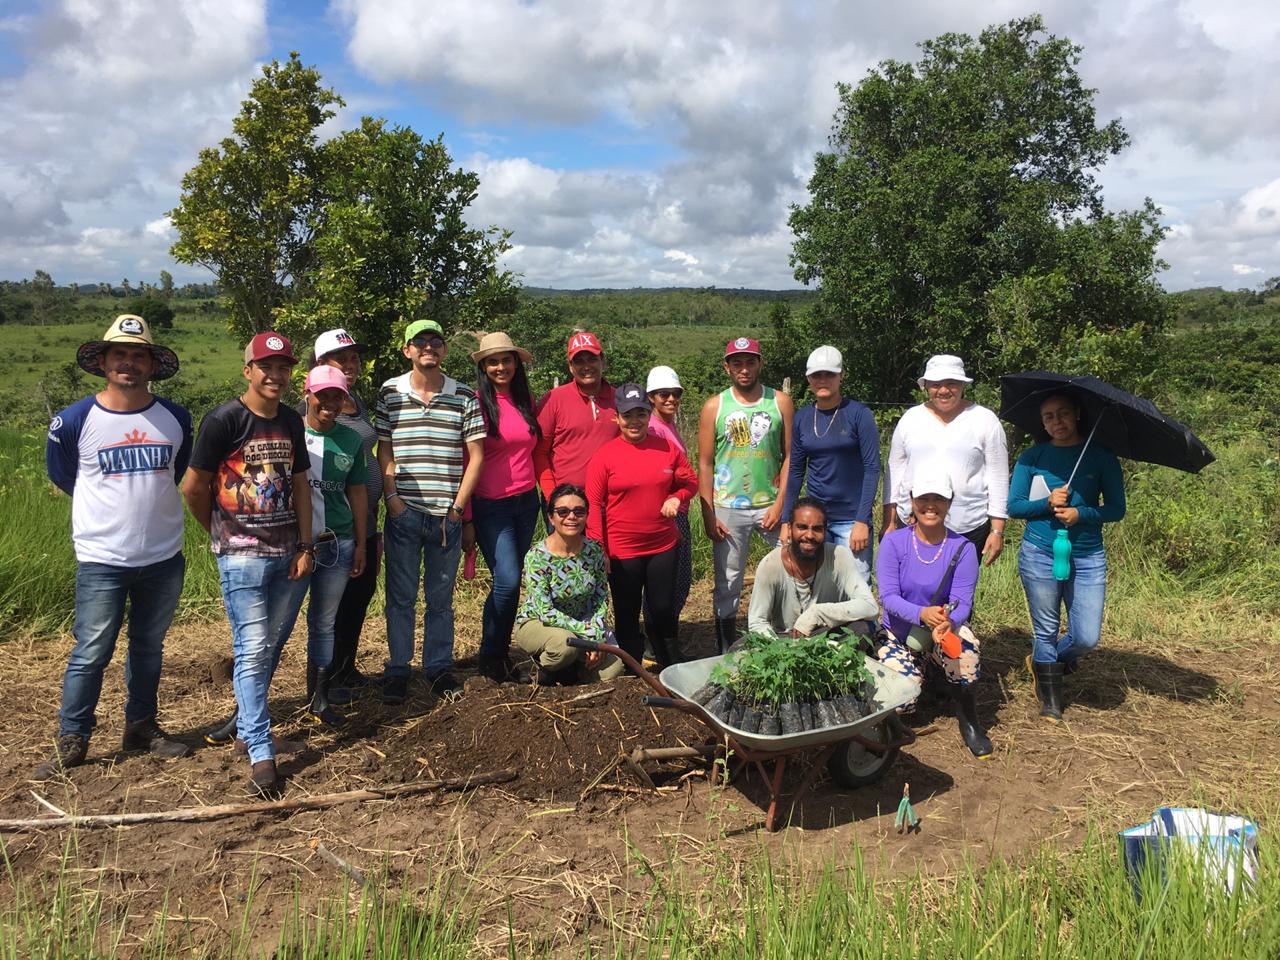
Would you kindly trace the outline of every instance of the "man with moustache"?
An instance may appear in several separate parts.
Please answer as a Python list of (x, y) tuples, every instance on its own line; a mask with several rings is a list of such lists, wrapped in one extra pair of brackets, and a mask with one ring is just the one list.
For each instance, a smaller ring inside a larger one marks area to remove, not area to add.
[(776, 545), (784, 502), (794, 409), (790, 396), (761, 384), (762, 357), (758, 341), (741, 336), (726, 344), (724, 368), (731, 380), (731, 387), (707, 400), (700, 415), (698, 450), (699, 491), (704, 527), (713, 542), (715, 632), (721, 654), (736, 640), (736, 621), (752, 532), (757, 532), (770, 546)]
[(105, 670), (111, 661), (128, 602), (129, 610), (124, 750), (146, 750), (165, 759), (185, 756), (191, 748), (168, 737), (155, 721), (164, 637), (174, 615), (184, 580), (182, 503), (175, 486), (184, 473), (191, 446), (191, 420), (187, 409), (151, 393), (149, 383), (174, 376), (179, 360), (170, 349), (154, 344), (145, 320), (135, 315), (120, 315), (101, 339), (82, 344), (76, 355), (81, 369), (106, 380), (104, 389), (59, 412), (49, 424), (46, 460), (49, 479), (72, 499), (72, 535), (77, 561), (74, 646), (64, 675), (58, 737), (54, 755), (35, 770), (34, 779), (43, 781), (85, 761)]
[[(243, 395), (216, 408), (203, 419), (182, 491), (192, 515), (210, 534), (233, 638), (236, 715), (205, 734), (210, 743), (229, 741), (233, 728), (251, 763), (250, 788), (264, 798), (280, 793), (267, 699), (270, 683), (308, 588), (314, 555), (309, 478), (310, 463), (303, 421), (296, 411), (280, 403), (296, 363), (289, 341), (279, 333), (268, 331), (255, 335), (245, 349), (243, 373), (248, 385)], [(271, 492), (261, 510), (249, 511), (234, 490), (244, 477), (258, 477)]]
[(790, 541), (767, 554), (758, 565), (748, 611), (748, 629), (752, 632), (775, 636), (811, 636), (860, 620), (871, 620), (878, 614), (878, 607), (852, 553), (846, 545), (826, 542), (826, 511), (822, 503), (814, 498), (800, 497), (795, 502), (792, 515)]

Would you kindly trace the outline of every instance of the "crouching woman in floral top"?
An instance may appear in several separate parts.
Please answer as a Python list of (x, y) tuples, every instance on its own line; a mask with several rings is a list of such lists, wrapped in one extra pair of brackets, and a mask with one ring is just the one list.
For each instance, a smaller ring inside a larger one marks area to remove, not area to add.
[(552, 530), (545, 540), (530, 549), (523, 561), (523, 602), (519, 609), (513, 639), (518, 648), (531, 656), (538, 665), (538, 682), (543, 685), (609, 680), (624, 673), (624, 666), (617, 658), (592, 651), (582, 651), (567, 644), (574, 637), (593, 641), (614, 643), (614, 639), (605, 622), (609, 593), (603, 549), (599, 543), (585, 537), (588, 508), (585, 492), (581, 487), (562, 483), (551, 492), (548, 515)]

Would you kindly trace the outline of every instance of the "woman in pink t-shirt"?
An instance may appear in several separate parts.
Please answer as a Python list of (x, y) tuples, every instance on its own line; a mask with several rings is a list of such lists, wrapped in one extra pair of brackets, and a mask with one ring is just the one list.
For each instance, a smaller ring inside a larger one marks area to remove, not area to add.
[(484, 468), (471, 502), (475, 540), (492, 575), (492, 586), (484, 606), (478, 666), (480, 674), (501, 683), (521, 679), (508, 654), (517, 610), (524, 557), (530, 546), (539, 512), (532, 453), (540, 433), (525, 367), (532, 359), (528, 351), (516, 346), (505, 332), (485, 334), (471, 356), (477, 367), (477, 394), (487, 428), (484, 444)]
[[(646, 383), (646, 393), (654, 408), (649, 423), (649, 435), (663, 439), (688, 459), (686, 445), (679, 431), (678, 419), (683, 389), (677, 373), (670, 366), (656, 366), (649, 371)], [(675, 610), (679, 616), (687, 600), (692, 585), (692, 541), (688, 518), (689, 504), (683, 503), (676, 518), (680, 539), (678, 550), (675, 591)], [(644, 613), (647, 635), (655, 635), (654, 622), (646, 600)]]

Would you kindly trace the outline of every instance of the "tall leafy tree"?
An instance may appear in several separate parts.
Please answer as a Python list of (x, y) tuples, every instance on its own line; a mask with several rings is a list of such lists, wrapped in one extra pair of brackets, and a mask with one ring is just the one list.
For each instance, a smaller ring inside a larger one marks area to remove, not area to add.
[(197, 164), (183, 177), (180, 203), (169, 215), (180, 237), (170, 251), (178, 262), (203, 265), (216, 274), (221, 291), (229, 302), (231, 327), (243, 340), (273, 325), (273, 310), (306, 290), (309, 271), (315, 266), (314, 235), (323, 204), (324, 160), (318, 129), (344, 102), (334, 91), (323, 86), (319, 72), (303, 65), (295, 51), (284, 64), (276, 60), (264, 67), (233, 123), (233, 133), (216, 146), (201, 151)]
[(784, 322), (778, 339), (834, 342), (848, 351), (851, 386), (870, 399), (906, 400), (927, 355), (939, 352), (961, 353), (979, 376), (990, 379), (1011, 367), (1031, 364), (1119, 371), (1165, 323), (1167, 310), (1157, 285), (1159, 212), (1149, 200), (1140, 211), (1109, 213), (1104, 207), (1095, 171), (1130, 142), (1118, 120), (1098, 125), (1091, 90), (1083, 85), (1076, 69), (1082, 49), (1067, 39), (1046, 35), (1040, 16), (1031, 16), (987, 29), (978, 38), (952, 33), (922, 43), (919, 62), (884, 61), (856, 86), (842, 84), (829, 150), (817, 154), (808, 205), (793, 207), (789, 222), (796, 236), (791, 260), (797, 279), (821, 286), (812, 316), (797, 315), (793, 330)]

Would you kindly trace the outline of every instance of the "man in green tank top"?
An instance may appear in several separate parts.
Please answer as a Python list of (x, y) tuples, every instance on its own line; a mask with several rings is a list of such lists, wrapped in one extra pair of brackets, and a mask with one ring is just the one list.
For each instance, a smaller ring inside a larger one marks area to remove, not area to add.
[(722, 654), (736, 638), (736, 620), (752, 531), (757, 531), (772, 548), (777, 542), (784, 497), (794, 409), (790, 396), (759, 383), (763, 363), (758, 341), (741, 336), (726, 344), (724, 367), (731, 380), (730, 388), (708, 400), (702, 410), (699, 429), (699, 487), (704, 527), (713, 541), (715, 577), (714, 598), (717, 643)]

